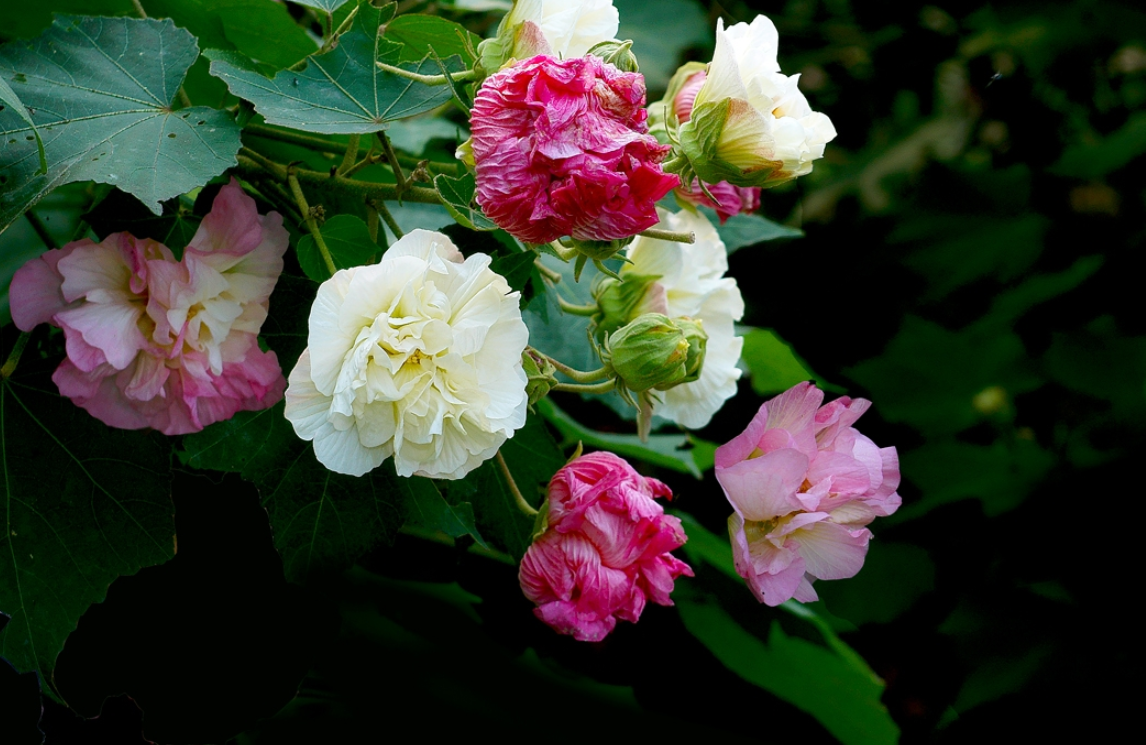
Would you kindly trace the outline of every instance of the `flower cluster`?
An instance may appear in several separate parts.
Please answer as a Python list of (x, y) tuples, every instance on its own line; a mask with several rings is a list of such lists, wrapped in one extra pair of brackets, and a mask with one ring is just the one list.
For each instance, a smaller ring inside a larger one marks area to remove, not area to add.
[(299, 437), (313, 441), (316, 458), (331, 470), (360, 477), (393, 454), (398, 475), (457, 479), (493, 456), (508, 437), (524, 425), (527, 405), (526, 380), (521, 359), (528, 335), (519, 310), (519, 293), (511, 291), (504, 278), (489, 268), (490, 256), (481, 252), (465, 259), (445, 234), (415, 229), (391, 246), (378, 264), (342, 270), (320, 286), (309, 319), (309, 344), (288, 379), (286, 414)]
[(865, 526), (877, 517), (892, 514), (902, 502), (896, 491), (901, 476), (895, 447), (880, 448), (852, 426), (871, 404), (866, 400), (843, 397), (822, 406), (823, 392), (808, 383), (802, 383), (763, 404), (744, 432), (716, 450), (716, 476), (734, 510), (728, 524), (736, 568), (758, 600), (773, 607), (791, 598), (806, 602), (818, 599), (812, 584), (815, 580), (853, 577), (862, 567), (871, 533)]
[(550, 483), (546, 506), (547, 527), (529, 548), (520, 566), (519, 579), (524, 594), (537, 605), (535, 615), (560, 633), (569, 634), (582, 641), (600, 641), (614, 629), (617, 619), (637, 622), (647, 601), (672, 606), (670, 594), (679, 575), (694, 576), (690, 567), (669, 553), (687, 541), (678, 518), (666, 515), (654, 498), (671, 496), (670, 489), (658, 480), (641, 476), (628, 463), (611, 453), (599, 452), (578, 457), (557, 472)]
[(657, 223), (655, 202), (680, 183), (677, 176), (663, 173), (660, 164), (670, 150), (647, 133), (643, 76), (622, 71), (592, 55), (562, 60), (542, 55), (512, 65), (487, 78), (476, 95), (471, 114), (472, 152), (476, 173), (476, 199), (489, 219), (525, 243), (544, 244), (565, 236), (592, 241), (625, 239)]
[(253, 202), (234, 181), (222, 188), (179, 262), (164, 244), (125, 233), (113, 233), (99, 243), (84, 239), (50, 251), (24, 265), (14, 276), (10, 290), (13, 321), (24, 331), (46, 321), (64, 330), (67, 357), (52, 376), (61, 393), (110, 426), (127, 429), (153, 428), (170, 435), (194, 432), (241, 411), (267, 408), (282, 398), (285, 383), (276, 356), (259, 348), (256, 338), (268, 311), (268, 300), (281, 272), (289, 237), (277, 212), (260, 217)]

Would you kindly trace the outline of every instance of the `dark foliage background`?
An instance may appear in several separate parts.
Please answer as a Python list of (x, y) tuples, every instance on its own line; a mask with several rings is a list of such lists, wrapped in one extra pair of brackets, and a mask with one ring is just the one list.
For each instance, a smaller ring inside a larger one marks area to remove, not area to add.
[[(835, 390), (875, 401), (859, 428), (881, 445), (896, 445), (902, 458), (904, 506), (877, 524), (867, 565), (854, 580), (819, 584), (822, 612), (888, 684), (883, 699), (907, 742), (960, 742), (1013, 735), (1032, 740), (1084, 731), (1099, 739), (1132, 704), (1135, 632), (1127, 607), (1138, 565), (1133, 526), (1146, 399), (1146, 332), (1136, 255), (1146, 231), (1146, 14), (1134, 2), (897, 4), (796, 0), (784, 3), (683, 3), (729, 24), (766, 12), (779, 26), (783, 72), (802, 72), (801, 87), (840, 132), (811, 176), (764, 194), (763, 214), (803, 229), (807, 237), (740, 249), (730, 261), (749, 306), (744, 323), (776, 332)], [(237, 477), (186, 469), (176, 474), (177, 558), (114, 583), (105, 602), (88, 610), (59, 660), (56, 683), (83, 719), (45, 698), (41, 727), (49, 743), (142, 742), (140, 720), (149, 739), (164, 742), (301, 743), (490, 735), (504, 742), (704, 736), (733, 741), (835, 741), (813, 718), (735, 676), (685, 630), (675, 609), (650, 606), (638, 626), (622, 624), (608, 641), (588, 646), (557, 636), (533, 619), (509, 564), (404, 535), (345, 573), (313, 575), (303, 586), (286, 584), (255, 489)], [(0, 743), (37, 742), (37, 681), (0, 663)], [(679, 508), (719, 535), (728, 511), (715, 479), (647, 469), (673, 486)], [(642, 11), (621, 1), (622, 34), (674, 40), (691, 58), (708, 59), (711, 42), (664, 11), (659, 26), (624, 25)], [(739, 432), (772, 389), (756, 375), (700, 436), (718, 444)], [(760, 613), (742, 586), (710, 576), (736, 614)], [(557, 399), (602, 429), (624, 427), (609, 410)], [(37, 13), (4, 9), (22, 20), (0, 34), (37, 34)]]

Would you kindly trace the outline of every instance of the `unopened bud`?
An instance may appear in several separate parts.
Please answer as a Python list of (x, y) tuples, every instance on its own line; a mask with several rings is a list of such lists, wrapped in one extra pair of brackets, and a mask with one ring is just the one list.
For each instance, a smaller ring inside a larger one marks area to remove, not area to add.
[(632, 40), (621, 41), (615, 40), (609, 40), (598, 43), (589, 49), (588, 53), (596, 56), (625, 72), (635, 73), (639, 72), (639, 67), (636, 59), (631, 50)]
[(648, 313), (641, 316), (616, 331), (609, 337), (608, 344), (609, 361), (618, 378), (618, 383), (627, 391), (640, 392), (651, 389), (666, 390), (684, 381), (688, 374), (687, 366), (689, 343), (680, 327), (663, 314)]
[[(600, 277), (593, 292), (599, 310), (592, 318), (592, 327), (595, 338), (602, 343), (616, 330), (628, 323), (642, 311), (661, 312), (665, 308), (649, 308), (645, 302), (646, 296), (655, 285), (660, 276), (625, 273), (623, 280), (605, 276)], [(660, 287), (662, 296), (664, 291)]]
[(529, 407), (544, 398), (558, 381), (555, 376), (556, 368), (548, 358), (543, 355), (538, 354), (527, 348), (522, 354), (522, 364), (527, 377), (526, 390)]
[(703, 329), (701, 321), (685, 317), (675, 319), (676, 324), (681, 328), (689, 345), (688, 356), (685, 363), (686, 371), (686, 376), (680, 383), (690, 383), (699, 379), (703, 366), (706, 351), (707, 335)]

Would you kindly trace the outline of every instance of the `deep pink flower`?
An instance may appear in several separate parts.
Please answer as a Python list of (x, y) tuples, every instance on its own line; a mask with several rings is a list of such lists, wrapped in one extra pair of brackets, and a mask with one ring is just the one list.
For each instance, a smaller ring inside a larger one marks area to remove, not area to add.
[(99, 243), (84, 239), (47, 252), (15, 272), (10, 291), (13, 320), (24, 331), (46, 321), (64, 330), (67, 356), (53, 375), (60, 392), (110, 426), (127, 429), (154, 428), (170, 435), (197, 431), (238, 411), (268, 408), (282, 398), (285, 382), (274, 353), (260, 350), (256, 336), (267, 314), (268, 299), (280, 273), (289, 238), (278, 213), (258, 216), (254, 201), (234, 181), (222, 188), (180, 262), (164, 244), (115, 232)]
[(663, 173), (660, 163), (672, 148), (660, 144), (647, 132), (644, 83), (641, 74), (624, 72), (592, 55), (562, 60), (542, 55), (520, 62), (485, 79), (471, 110), (472, 147), (477, 179), (477, 201), (490, 219), (516, 237), (530, 243), (546, 243), (566, 235), (585, 240), (609, 240), (627, 238), (658, 223), (655, 202), (680, 183), (678, 176)]
[[(678, 200), (709, 207), (716, 210), (722, 225), (730, 217), (738, 214), (754, 212), (760, 207), (761, 187), (737, 187), (725, 181), (705, 185), (715, 200), (711, 199), (700, 189), (700, 180), (694, 178), (688, 189), (683, 185), (677, 187), (675, 191)], [(689, 121), (696, 96), (707, 78), (705, 70), (699, 70), (687, 78), (673, 98), (673, 113), (680, 124)]]
[(728, 521), (735, 566), (758, 600), (773, 607), (793, 597), (806, 603), (818, 599), (812, 584), (816, 579), (838, 579), (854, 576), (862, 566), (871, 534), (865, 526), (876, 517), (892, 514), (902, 502), (896, 491), (900, 478), (896, 448), (880, 448), (851, 426), (870, 406), (870, 401), (843, 397), (821, 406), (824, 393), (809, 383), (801, 383), (763, 404), (744, 432), (716, 450), (716, 476), (735, 511)]
[(661, 605), (673, 605), (670, 596), (677, 576), (694, 576), (689, 566), (668, 553), (687, 540), (678, 518), (666, 515), (655, 497), (671, 497), (671, 491), (661, 481), (641, 476), (625, 460), (605, 451), (581, 456), (558, 471), (549, 484), (547, 529), (529, 548), (521, 564), (519, 578), (524, 594), (537, 605), (535, 615), (560, 633), (569, 634), (582, 641), (599, 641), (612, 631), (618, 618), (636, 623), (648, 599)]

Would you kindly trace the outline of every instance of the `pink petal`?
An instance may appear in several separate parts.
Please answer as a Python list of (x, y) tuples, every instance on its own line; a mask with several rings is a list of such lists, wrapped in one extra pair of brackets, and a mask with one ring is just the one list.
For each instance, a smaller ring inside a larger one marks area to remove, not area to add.
[(871, 535), (867, 529), (852, 530), (844, 526), (828, 521), (820, 521), (801, 531), (793, 538), (799, 542), (799, 552), (805, 563), (808, 572), (819, 579), (840, 579), (854, 576), (862, 567)]
[(717, 467), (716, 472), (717, 479), (734, 508), (743, 515), (746, 520), (765, 521), (802, 509), (803, 505), (795, 495), (808, 473), (808, 458), (795, 449), (779, 450), (723, 468)]

